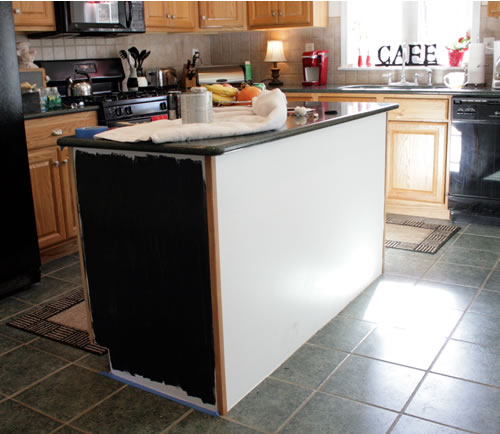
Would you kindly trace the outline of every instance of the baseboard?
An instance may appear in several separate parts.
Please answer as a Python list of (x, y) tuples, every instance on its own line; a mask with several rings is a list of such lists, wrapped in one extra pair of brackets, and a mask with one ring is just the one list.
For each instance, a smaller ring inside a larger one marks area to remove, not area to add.
[(44, 249), (40, 251), (41, 264), (45, 264), (59, 258), (73, 253), (77, 253), (78, 249), (77, 238), (72, 238), (56, 245)]
[(386, 213), (400, 214), (407, 215), (422, 217), (439, 219), (448, 220), (450, 219), (450, 212), (447, 208), (439, 207), (435, 207), (417, 204), (392, 204), (388, 202), (386, 204)]

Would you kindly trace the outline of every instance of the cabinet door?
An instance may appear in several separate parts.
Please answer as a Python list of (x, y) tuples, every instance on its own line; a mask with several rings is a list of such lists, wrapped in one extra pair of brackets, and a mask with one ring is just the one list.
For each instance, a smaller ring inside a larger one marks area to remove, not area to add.
[(278, 7), (278, 24), (295, 25), (312, 25), (312, 2), (308, 1), (277, 1)]
[(155, 1), (148, 1), (144, 2), (145, 16), (145, 22), (146, 30), (155, 29), (153, 30), (163, 29), (167, 27), (167, 2)]
[(348, 95), (350, 96), (345, 95), (347, 96), (338, 96), (334, 97), (326, 96), (320, 96), (317, 101), (324, 102), (376, 102), (378, 97), (374, 96), (356, 96)]
[(73, 199), (75, 193), (73, 188), (74, 184), (73, 179), (73, 175), (69, 160), (69, 151), (67, 147), (62, 150), (58, 149), (58, 160), (60, 163), (60, 174), (61, 188), (65, 221), (66, 234), (68, 238), (77, 237), (77, 216), (75, 211)]
[(44, 248), (62, 241), (66, 239), (66, 230), (64, 220), (63, 204), (61, 187), (58, 155), (56, 147), (45, 148), (28, 152), (35, 216), (40, 250)]
[(199, 25), (200, 29), (225, 28), (245, 28), (244, 2), (236, 1), (198, 1), (199, 15)]
[(277, 20), (278, 2), (262, 1), (248, 1), (247, 4), (248, 22), (248, 26), (252, 27), (273, 26), (277, 24)]
[(56, 30), (54, 8), (53, 2), (47, 1), (13, 1), (12, 5), (14, 20), (15, 30), (20, 31), (27, 31), (34, 30), (47, 31)]
[(196, 22), (195, 11), (196, 13), (196, 6), (194, 2), (187, 1), (183, 2), (176, 1), (174, 2), (167, 2), (168, 11), (167, 18), (169, 14), (171, 19), (168, 19), (168, 28), (175, 29), (194, 30)]
[(425, 123), (388, 121), (387, 159), (387, 199), (406, 200), (439, 204), (445, 204), (446, 168), (446, 147), (447, 123)]
[(488, 16), (493, 17), (500, 17), (500, 1), (488, 1)]

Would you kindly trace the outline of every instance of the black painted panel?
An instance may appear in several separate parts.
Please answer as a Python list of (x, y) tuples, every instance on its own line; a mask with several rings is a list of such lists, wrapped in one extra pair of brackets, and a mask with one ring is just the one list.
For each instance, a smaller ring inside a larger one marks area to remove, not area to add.
[(82, 222), (85, 259), (96, 339), (99, 344), (109, 347), (113, 369), (127, 371), (169, 385), (179, 386), (192, 396), (200, 397), (205, 403), (215, 404), (214, 363), (205, 187), (201, 162), (167, 157), (146, 156), (133, 159), (117, 155), (93, 155), (77, 151), (75, 159), (79, 202)]

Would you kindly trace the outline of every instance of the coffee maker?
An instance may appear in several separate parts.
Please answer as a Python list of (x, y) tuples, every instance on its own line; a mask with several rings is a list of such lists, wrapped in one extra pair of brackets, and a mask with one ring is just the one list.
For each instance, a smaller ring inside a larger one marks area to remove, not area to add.
[(302, 56), (303, 70), (303, 74), (304, 80), (302, 84), (305, 86), (321, 85), (325, 85), (327, 81), (328, 65), (328, 50), (316, 50), (304, 52)]

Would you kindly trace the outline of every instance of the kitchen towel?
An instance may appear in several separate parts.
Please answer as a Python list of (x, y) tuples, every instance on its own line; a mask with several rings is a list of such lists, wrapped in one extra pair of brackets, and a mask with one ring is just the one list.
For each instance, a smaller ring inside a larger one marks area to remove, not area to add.
[(236, 136), (255, 133), (282, 128), (286, 124), (287, 114), (287, 102), (284, 93), (278, 89), (270, 91), (265, 90), (258, 96), (254, 98), (252, 107), (226, 107), (213, 109), (213, 123), (182, 124), (182, 119), (172, 120), (162, 120), (114, 129), (98, 134), (93, 137), (122, 142), (138, 142), (151, 140), (155, 143), (175, 142), (213, 138)]

